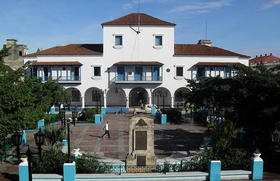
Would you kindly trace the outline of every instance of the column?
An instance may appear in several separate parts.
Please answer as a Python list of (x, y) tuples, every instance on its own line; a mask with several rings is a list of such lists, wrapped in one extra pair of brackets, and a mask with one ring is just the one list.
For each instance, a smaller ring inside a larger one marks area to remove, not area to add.
[(29, 178), (28, 163), (26, 162), (21, 162), (18, 167), (19, 171), (19, 181), (28, 181), (29, 179)]
[(220, 181), (221, 179), (221, 161), (219, 160), (209, 160), (208, 164), (209, 176), (209, 181)]
[(82, 108), (85, 108), (85, 100), (84, 96), (81, 96), (82, 102)]
[(149, 104), (152, 105), (152, 96), (149, 96)]
[(263, 178), (263, 166), (264, 162), (263, 161), (260, 157), (254, 158), (255, 157), (251, 158), (250, 163), (252, 174), (252, 180), (262, 180)]
[(174, 96), (171, 96), (171, 108), (174, 108)]
[(129, 96), (126, 96), (126, 108), (129, 108)]
[(66, 181), (75, 181), (76, 171), (76, 167), (75, 162), (71, 163), (64, 163), (63, 168), (63, 180)]

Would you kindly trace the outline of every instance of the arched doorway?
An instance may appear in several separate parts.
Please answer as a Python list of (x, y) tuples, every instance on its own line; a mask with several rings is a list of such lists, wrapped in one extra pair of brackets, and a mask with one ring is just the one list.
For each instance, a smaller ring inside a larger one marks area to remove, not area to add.
[(129, 105), (130, 107), (141, 106), (141, 104), (146, 105), (144, 104), (148, 104), (149, 100), (148, 102), (148, 95), (147, 91), (143, 88), (139, 87), (135, 88), (134, 88), (130, 91), (129, 96)]
[(88, 89), (87, 89), (85, 93), (85, 107), (93, 106), (97, 107), (101, 107), (104, 106), (104, 97), (103, 92), (102, 90), (98, 88), (93, 87)]
[(69, 95), (70, 95), (71, 99), (71, 101), (70, 106), (72, 107), (76, 106), (80, 106), (81, 108), (82, 104), (81, 94), (80, 91), (76, 88), (69, 88), (67, 89), (66, 90)]
[(107, 107), (126, 107), (126, 95), (123, 89), (122, 88), (112, 87), (114, 88), (110, 88), (107, 93), (106, 99), (107, 105)]
[(174, 107), (181, 108), (185, 107), (185, 106), (188, 101), (188, 95), (190, 91), (189, 89), (185, 87), (180, 87), (182, 88), (177, 89), (174, 94)]
[(168, 89), (167, 89), (163, 87), (158, 87), (160, 88), (157, 88), (153, 91), (152, 96), (152, 104), (154, 104), (158, 106), (160, 108), (171, 107), (171, 95)]

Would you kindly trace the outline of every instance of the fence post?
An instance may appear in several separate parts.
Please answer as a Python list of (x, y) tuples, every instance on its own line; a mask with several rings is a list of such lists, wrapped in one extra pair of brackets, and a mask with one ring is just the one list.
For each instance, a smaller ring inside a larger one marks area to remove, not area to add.
[(63, 181), (75, 181), (76, 171), (76, 167), (75, 162), (71, 162), (73, 163), (64, 163), (63, 168)]
[(221, 161), (219, 160), (209, 160), (208, 163), (209, 177), (209, 181), (220, 181), (221, 179)]
[(263, 178), (263, 166), (264, 162), (263, 161), (260, 157), (256, 158), (252, 157), (250, 160), (251, 163), (250, 167), (251, 165), (252, 176), (252, 180), (262, 180)]
[(19, 171), (19, 181), (28, 181), (29, 179), (28, 164), (27, 162), (21, 162), (18, 167)]

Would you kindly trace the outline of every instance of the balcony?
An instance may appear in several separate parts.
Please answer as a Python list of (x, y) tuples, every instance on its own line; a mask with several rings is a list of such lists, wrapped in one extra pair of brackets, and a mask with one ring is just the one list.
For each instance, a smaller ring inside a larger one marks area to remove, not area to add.
[(163, 64), (159, 62), (153, 61), (134, 61), (128, 62), (130, 61), (127, 61), (123, 62), (119, 62), (114, 64), (113, 70), (110, 75), (111, 75), (110, 81), (117, 84), (123, 84), (140, 83), (144, 83), (153, 84), (162, 83), (163, 79)]
[(60, 83), (79, 84), (81, 83), (81, 66), (82, 64), (78, 62), (36, 62), (32, 64), (32, 77), (41, 78), (43, 82), (50, 80), (57, 80), (59, 84)]
[(152, 84), (157, 83), (162, 83), (162, 76), (153, 77), (151, 76), (134, 77), (128, 77), (130, 76), (125, 77), (121, 76), (117, 76), (112, 79), (111, 78), (111, 82), (113, 82), (117, 84), (121, 83), (125, 84), (125, 83), (129, 84), (127, 83), (148, 83)]

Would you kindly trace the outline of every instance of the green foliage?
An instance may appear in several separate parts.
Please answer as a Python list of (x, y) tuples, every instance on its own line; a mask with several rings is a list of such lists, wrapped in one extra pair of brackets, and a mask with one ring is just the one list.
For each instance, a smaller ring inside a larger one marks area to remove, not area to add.
[(79, 113), (78, 120), (79, 121), (94, 122), (96, 112), (96, 108), (85, 108), (82, 110), (83, 111)]
[(259, 154), (260, 152), (261, 151), (257, 148), (254, 153)]
[(82, 155), (82, 157), (75, 160), (77, 167), (77, 173), (103, 173), (109, 170), (111, 168), (105, 165), (107, 164), (101, 163), (95, 158), (96, 157), (91, 156)]
[[(262, 136), (269, 134), (275, 129), (274, 125), (279, 120), (280, 114), (280, 108), (279, 104), (280, 98), (280, 74), (267, 69), (262, 65), (258, 65), (257, 69), (255, 70), (240, 64), (237, 64), (232, 67), (236, 72), (236, 76), (225, 79), (218, 77), (201, 79), (198, 83), (192, 80), (188, 80), (189, 84), (188, 86), (192, 91), (190, 92), (189, 101), (197, 108), (203, 107), (207, 109), (211, 108), (215, 108), (218, 110), (225, 110), (224, 116), (226, 120), (231, 121), (238, 128), (243, 128), (247, 131), (244, 136), (245, 140), (244, 146), (250, 148), (254, 146), (270, 148), (264, 145), (271, 142), (271, 138), (267, 136)], [(227, 145), (226, 141), (221, 140), (217, 143)], [(263, 139), (258, 139), (257, 137), (261, 137)], [(253, 138), (256, 141), (252, 141)], [(254, 145), (251, 143), (257, 143)]]
[(11, 70), (8, 66), (4, 65), (3, 61), (3, 57), (8, 55), (8, 50), (5, 46), (0, 52), (0, 96), (0, 140), (4, 140), (7, 135), (11, 133), (15, 132), (15, 130), (32, 129), (36, 128), (37, 124), (37, 121), (44, 117), (45, 112), (49, 112), (51, 106), (56, 103), (60, 99), (67, 99), (68, 96), (64, 88), (54, 81), (49, 81), (43, 84), (40, 79), (28, 78), (26, 68), (30, 65), (27, 63), (22, 67), (16, 70)]
[(66, 135), (66, 131), (65, 127), (61, 127), (48, 126), (45, 130), (45, 134), (47, 142), (51, 145), (52, 149), (56, 149), (57, 146), (59, 146), (59, 143), (62, 142), (63, 138), (64, 140)]
[(34, 160), (32, 165), (33, 173), (50, 173), (63, 174), (63, 164), (67, 162), (68, 156), (59, 150), (51, 150), (47, 152), (45, 152), (42, 156), (42, 161), (41, 161), (38, 159)]
[(216, 122), (214, 122), (210, 123), (208, 127), (209, 127), (210, 138), (212, 142), (213, 146), (213, 153), (214, 151), (213, 159), (223, 159), (226, 154), (233, 146), (234, 139), (236, 139), (238, 134), (241, 133), (243, 133), (243, 131), (244, 130), (235, 128), (235, 127), (232, 121), (225, 120), (220, 123)]
[(45, 124), (48, 125), (51, 123), (57, 122), (59, 120), (59, 116), (56, 114), (47, 114), (45, 115), (44, 115), (43, 119), (45, 120)]
[(249, 169), (250, 161), (250, 155), (249, 157), (247, 153), (244, 149), (236, 148), (230, 148), (226, 153), (221, 159), (222, 169), (229, 170), (233, 170), (233, 169), (237, 170), (244, 169), (242, 170), (247, 170)]
[[(38, 159), (33, 161), (33, 173), (50, 173), (63, 174), (63, 164), (67, 162), (68, 156), (59, 150), (55, 150), (51, 150), (46, 152), (42, 155), (42, 162)], [(95, 157), (91, 156), (87, 156), (83, 155), (81, 158), (77, 158), (71, 157), (71, 160), (74, 160), (76, 164), (77, 172), (78, 173), (104, 173), (107, 169), (108, 171), (109, 167), (102, 163), (98, 162), (98, 161)]]
[(174, 108), (168, 108), (160, 110), (162, 111), (162, 114), (166, 114), (167, 116), (167, 121), (170, 122), (179, 122), (181, 119), (181, 112)]

